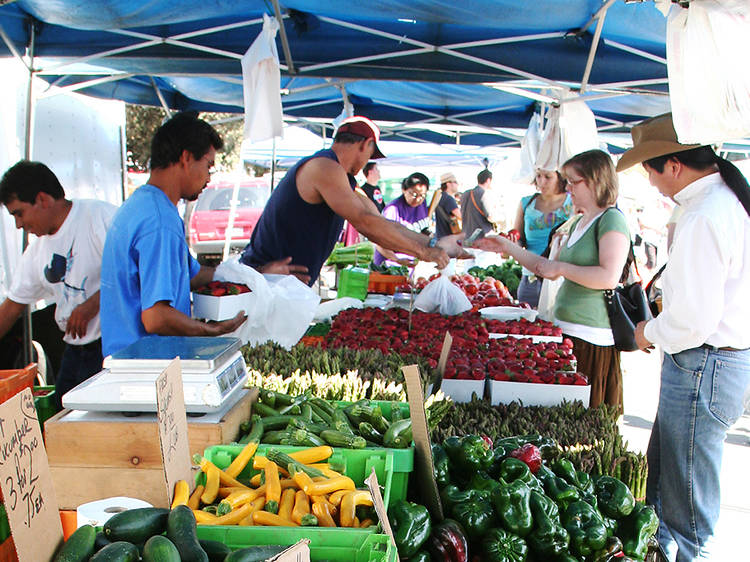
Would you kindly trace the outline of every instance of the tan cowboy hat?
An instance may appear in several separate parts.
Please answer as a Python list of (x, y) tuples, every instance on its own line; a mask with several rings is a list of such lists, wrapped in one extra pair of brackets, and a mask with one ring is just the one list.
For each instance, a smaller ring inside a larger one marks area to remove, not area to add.
[(441, 175), (440, 180), (440, 184), (444, 184), (449, 182), (453, 182), (458, 183), (456, 178), (454, 174), (449, 172)]
[(672, 113), (667, 113), (646, 120), (631, 129), (631, 133), (634, 147), (624, 152), (617, 164), (616, 169), (619, 173), (637, 164), (656, 157), (697, 148), (700, 144), (685, 145), (678, 142), (672, 119)]

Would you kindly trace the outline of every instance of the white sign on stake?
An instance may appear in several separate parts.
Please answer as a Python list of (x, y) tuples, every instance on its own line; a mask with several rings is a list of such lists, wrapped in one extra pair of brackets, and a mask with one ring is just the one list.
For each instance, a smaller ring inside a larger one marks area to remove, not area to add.
[(7, 515), (19, 562), (36, 562), (52, 559), (63, 539), (62, 526), (46, 453), (31, 390), (27, 388), (0, 405), (0, 486)]
[(188, 441), (188, 432), (180, 361), (178, 356), (169, 365), (156, 380), (157, 420), (167, 495), (171, 504), (173, 499), (175, 484), (180, 480), (185, 480), (192, 491), (194, 487)]

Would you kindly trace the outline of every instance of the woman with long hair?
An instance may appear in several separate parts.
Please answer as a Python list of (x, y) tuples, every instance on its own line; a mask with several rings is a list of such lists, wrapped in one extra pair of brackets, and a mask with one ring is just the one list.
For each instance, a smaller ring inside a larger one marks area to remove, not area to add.
[(561, 168), (574, 208), (582, 212), (571, 226), (570, 233), (562, 242), (558, 258), (551, 260), (540, 256), (502, 237), (489, 236), (476, 242), (477, 247), (509, 254), (535, 275), (548, 279), (565, 278), (556, 297), (554, 309), (555, 322), (562, 328), (564, 335), (572, 340), (574, 353), (578, 361), (578, 370), (588, 376), (591, 385), (590, 406), (594, 407), (602, 403), (615, 406), (621, 411), (623, 394), (619, 352), (615, 347), (604, 298), (604, 290), (616, 287), (620, 279), (628, 256), (630, 236), (624, 215), (614, 207), (618, 194), (618, 181), (613, 162), (608, 154), (600, 150), (591, 150), (572, 157)]

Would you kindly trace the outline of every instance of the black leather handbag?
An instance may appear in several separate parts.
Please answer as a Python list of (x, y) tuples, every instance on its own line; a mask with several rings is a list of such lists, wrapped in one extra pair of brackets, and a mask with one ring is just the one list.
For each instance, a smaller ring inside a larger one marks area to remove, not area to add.
[(638, 282), (604, 291), (604, 296), (614, 340), (615, 348), (620, 351), (634, 351), (638, 349), (635, 339), (635, 327), (639, 322), (649, 320), (653, 318), (646, 296), (641, 284)]
[[(628, 256), (621, 277), (619, 286), (614, 289), (604, 290), (604, 297), (613, 336), (615, 348), (620, 351), (634, 351), (638, 349), (635, 339), (635, 327), (639, 322), (651, 320), (653, 316), (644, 290), (640, 282), (625, 284), (629, 278), (630, 268), (636, 262), (632, 242), (631, 242)], [(595, 225), (595, 240), (598, 240), (598, 230), (600, 215)]]

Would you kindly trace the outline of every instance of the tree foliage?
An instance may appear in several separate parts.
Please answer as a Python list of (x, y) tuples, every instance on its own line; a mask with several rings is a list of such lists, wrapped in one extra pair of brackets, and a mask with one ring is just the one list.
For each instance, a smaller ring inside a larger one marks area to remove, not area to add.
[[(165, 118), (167, 113), (161, 108), (156, 107), (126, 104), (126, 137), (128, 166), (131, 171), (147, 171), (150, 154), (150, 146), (152, 137)], [(217, 154), (216, 165), (218, 170), (229, 171), (237, 168), (240, 164), (240, 149), (243, 138), (243, 123), (242, 119), (229, 120), (237, 115), (225, 113), (206, 113), (199, 114), (199, 117), (211, 123), (224, 140), (224, 149)]]

